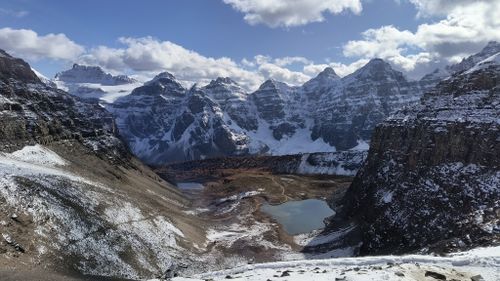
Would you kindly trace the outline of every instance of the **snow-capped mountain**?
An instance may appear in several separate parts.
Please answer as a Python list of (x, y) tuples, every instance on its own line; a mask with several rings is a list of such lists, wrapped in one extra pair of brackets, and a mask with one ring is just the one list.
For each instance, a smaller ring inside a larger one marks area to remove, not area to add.
[(466, 58), (465, 58), (459, 63), (446, 67), (446, 71), (453, 73), (457, 73), (465, 71), (473, 67), (478, 63), (499, 52), (500, 52), (500, 43), (494, 41), (490, 41), (480, 52)]
[(107, 73), (98, 66), (89, 66), (74, 64), (71, 69), (58, 73), (55, 77), (52, 82), (56, 84), (58, 88), (62, 89), (75, 96), (86, 99), (94, 99), (106, 104), (114, 101), (118, 98), (130, 94), (134, 88), (141, 86), (143, 84), (136, 80), (125, 75), (119, 75), (115, 76)]
[(359, 142), (370, 138), (373, 128), (392, 112), (403, 106), (417, 101), (421, 95), (422, 91), (418, 83), (413, 81), (408, 81), (402, 73), (393, 69), (389, 64), (380, 59), (373, 59), (364, 66), (353, 73), (339, 80), (334, 77), (329, 82), (332, 86), (323, 91), (316, 99), (308, 99), (312, 106), (309, 111), (313, 113), (314, 123), (311, 135), (313, 139), (322, 139), (339, 150), (345, 150), (355, 147)]
[(374, 127), (393, 111), (418, 100), (422, 92), (419, 82), (407, 80), (401, 72), (393, 70), (389, 64), (379, 59), (375, 59), (351, 75), (341, 78), (331, 68), (327, 68), (317, 76), (300, 87), (293, 87), (275, 80), (267, 80), (254, 93), (248, 93), (230, 78), (218, 78), (206, 86), (186, 89), (170, 74), (161, 74), (129, 95), (118, 99), (108, 107), (116, 115), (120, 131), (133, 151), (146, 162), (156, 164), (180, 161), (202, 159), (209, 157), (265, 153), (275, 155), (321, 152), (352, 149), (368, 140)]
[[(367, 254), (410, 251), (424, 248), (439, 249), (472, 247), (497, 242), (500, 231), (499, 209), (500, 205), (500, 51), (499, 51), (439, 83), (434, 89), (425, 94), (418, 105), (400, 110), (383, 122), (375, 129), (366, 163), (357, 175), (347, 194), (345, 201), (347, 208), (344, 212), (348, 217), (352, 216), (362, 223), (363, 242), (362, 253)], [(463, 61), (474, 61), (479, 56), (475, 55)]]
[(55, 79), (56, 80), (68, 83), (86, 83), (99, 84), (103, 85), (110, 86), (133, 83), (135, 80), (124, 75), (113, 76), (113, 75), (104, 72), (100, 67), (96, 66), (89, 66), (74, 64), (72, 68), (68, 70), (56, 74)]

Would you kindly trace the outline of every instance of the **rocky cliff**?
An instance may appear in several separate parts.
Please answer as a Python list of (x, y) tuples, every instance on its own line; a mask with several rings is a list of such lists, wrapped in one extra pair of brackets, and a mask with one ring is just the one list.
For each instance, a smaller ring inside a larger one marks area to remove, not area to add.
[(373, 135), (366, 164), (357, 175), (344, 201), (343, 214), (356, 219), (362, 225), (363, 239), (362, 254), (393, 253), (424, 249), (450, 248), (495, 243), (500, 235), (500, 53), (496, 53), (464, 69), (438, 84), (436, 88), (423, 96), (419, 105), (402, 109), (377, 126)]
[(188, 202), (175, 188), (163, 181), (154, 173), (131, 155), (117, 135), (113, 119), (107, 111), (96, 103), (88, 103), (41, 82), (26, 62), (12, 57), (2, 51), (0, 57), (0, 264), (4, 269), (25, 271), (38, 269), (61, 271), (74, 275), (83, 274), (114, 276), (125, 278), (151, 278), (163, 275), (174, 263), (192, 259), (191, 252), (193, 241), (204, 242), (202, 222), (184, 212)]

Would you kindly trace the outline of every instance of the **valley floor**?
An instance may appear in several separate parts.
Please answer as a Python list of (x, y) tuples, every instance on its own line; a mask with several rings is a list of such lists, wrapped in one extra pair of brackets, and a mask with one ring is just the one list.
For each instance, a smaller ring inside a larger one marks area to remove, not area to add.
[(247, 265), (227, 270), (196, 275), (190, 278), (180, 277), (172, 279), (176, 281), (215, 280), (225, 280), (229, 279), (242, 280), (287, 280), (291, 281), (298, 280), (320, 280), (337, 281), (343, 280), (356, 281), (379, 280), (397, 281), (412, 280), (422, 281), (426, 280), (487, 281), (495, 281), (500, 280), (500, 247), (492, 247), (488, 248), (480, 248), (461, 253), (457, 253), (443, 257), (419, 255), (366, 257), (352, 258), (341, 258), (317, 260), (305, 260), (286, 262), (278, 262)]

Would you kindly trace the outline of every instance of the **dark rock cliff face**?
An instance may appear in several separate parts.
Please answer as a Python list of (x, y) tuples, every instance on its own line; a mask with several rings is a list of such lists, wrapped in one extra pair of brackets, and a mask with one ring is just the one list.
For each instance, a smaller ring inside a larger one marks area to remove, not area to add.
[(498, 63), (486, 62), (441, 82), (434, 90), (425, 95), (418, 106), (400, 110), (377, 127), (373, 135), (366, 164), (357, 175), (345, 198), (342, 214), (358, 220), (364, 232), (361, 254), (375, 254), (404, 252), (432, 247), (446, 247), (487, 244), (500, 238), (500, 67)]
[(0, 58), (0, 109), (0, 149), (8, 151), (19, 148), (25, 145), (36, 143), (46, 144), (60, 140), (77, 140), (96, 150), (108, 150), (125, 155), (125, 148), (115, 136), (116, 132), (114, 120), (110, 113), (97, 104), (83, 102), (78, 99), (72, 97), (66, 93), (46, 85), (40, 81), (27, 63), (20, 59), (14, 58), (3, 52)]

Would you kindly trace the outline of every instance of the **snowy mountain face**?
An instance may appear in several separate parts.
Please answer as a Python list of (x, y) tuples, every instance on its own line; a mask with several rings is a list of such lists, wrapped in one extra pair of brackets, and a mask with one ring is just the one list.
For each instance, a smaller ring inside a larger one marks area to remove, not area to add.
[(134, 80), (124, 75), (114, 76), (108, 73), (105, 73), (100, 67), (94, 66), (86, 66), (82, 65), (74, 64), (72, 69), (61, 72), (55, 75), (55, 79), (61, 81), (68, 83), (88, 83), (99, 84), (109, 86), (119, 85), (124, 84), (128, 84), (134, 82)]
[(171, 74), (159, 74), (168, 77), (163, 81), (157, 77), (134, 91), (131, 95), (118, 99), (109, 107), (116, 116), (120, 131), (136, 155), (148, 163), (161, 164), (178, 161), (203, 159), (209, 157), (267, 153), (273, 155), (278, 155), (346, 150), (351, 149), (368, 140), (374, 127), (392, 112), (419, 99), (423, 90), (418, 82), (407, 81), (403, 74), (392, 69), (389, 64), (379, 59), (375, 59), (351, 75), (340, 79), (331, 68), (326, 68), (323, 72), (300, 87), (292, 87), (275, 80), (268, 80), (252, 93), (248, 93), (235, 82), (228, 78), (219, 78), (200, 88), (184, 89)]
[(461, 248), (494, 243), (500, 234), (500, 139), (500, 51), (480, 61), (466, 71), (462, 71), (439, 83), (435, 89), (425, 94), (418, 105), (400, 110), (377, 126), (373, 135), (366, 164), (359, 172), (346, 196), (345, 203), (347, 207), (344, 211), (347, 216), (353, 216), (363, 223), (363, 240), (362, 253), (367, 254), (390, 252), (401, 252), (426, 248)]
[(75, 64), (71, 69), (58, 73), (55, 77), (53, 81), (59, 88), (67, 91), (71, 94), (81, 98), (98, 100), (104, 103), (111, 103), (119, 97), (127, 95), (131, 93), (133, 89), (142, 85), (143, 84), (125, 75), (120, 75), (114, 76), (105, 72), (99, 66), (87, 66)]
[(373, 128), (392, 112), (408, 104), (414, 103), (421, 96), (422, 90), (417, 82), (409, 82), (401, 72), (393, 70), (389, 64), (379, 59), (373, 59), (366, 65), (352, 74), (338, 80), (335, 76), (328, 81), (332, 86), (325, 91), (317, 91), (324, 93), (317, 96), (308, 95), (311, 106), (314, 122), (312, 129), (312, 139), (320, 138), (340, 150), (346, 150), (354, 147), (362, 140), (368, 140), (371, 135)]

